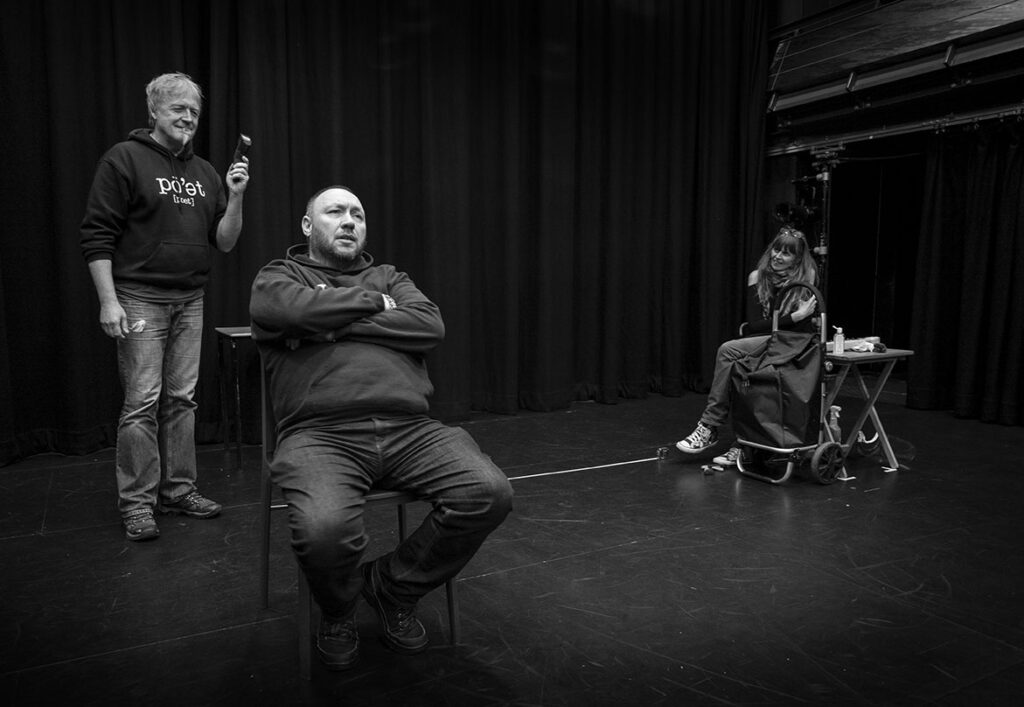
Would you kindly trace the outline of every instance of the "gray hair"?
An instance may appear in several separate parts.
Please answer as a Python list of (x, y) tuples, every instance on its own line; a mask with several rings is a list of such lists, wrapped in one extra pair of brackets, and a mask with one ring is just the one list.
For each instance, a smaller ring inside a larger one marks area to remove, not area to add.
[(203, 99), (202, 89), (189, 75), (182, 73), (166, 73), (152, 79), (146, 86), (147, 106), (150, 117), (149, 122), (151, 128), (155, 123), (152, 116), (158, 108), (172, 98), (183, 94), (192, 93), (196, 96), (201, 108)]

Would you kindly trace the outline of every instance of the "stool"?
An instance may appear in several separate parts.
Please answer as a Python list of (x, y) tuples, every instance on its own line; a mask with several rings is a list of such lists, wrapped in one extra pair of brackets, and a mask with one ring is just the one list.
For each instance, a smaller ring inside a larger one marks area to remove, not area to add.
[(224, 438), (224, 451), (227, 452), (230, 446), (231, 438), (227, 407), (228, 403), (227, 382), (228, 377), (225, 373), (225, 362), (224, 349), (226, 343), (230, 348), (230, 356), (228, 360), (233, 381), (235, 448), (236, 466), (241, 467), (241, 402), (239, 377), (238, 346), (239, 340), (251, 338), (250, 326), (243, 327), (216, 327), (215, 331), (218, 338), (218, 373), (220, 392), (221, 421)]
[[(268, 376), (261, 356), (262, 448), (260, 518), (260, 573), (262, 605), (266, 608), (269, 604), (269, 551), (271, 510), (287, 509), (287, 503), (272, 503), (272, 483), (270, 475), (270, 463), (273, 457), (277, 439), (276, 423), (269, 394)], [(298, 594), (297, 619), (300, 674), (303, 679), (309, 680), (311, 676), (312, 637), (316, 628), (313, 624), (313, 602), (308, 583), (300, 566), (298, 572)], [(390, 505), (397, 507), (399, 542), (406, 537), (407, 521), (406, 504), (421, 501), (410, 493), (388, 490), (372, 489), (365, 497), (365, 506)], [(451, 645), (457, 645), (460, 633), (458, 602), (454, 580), (450, 579), (445, 583), (449, 624), (449, 641)]]

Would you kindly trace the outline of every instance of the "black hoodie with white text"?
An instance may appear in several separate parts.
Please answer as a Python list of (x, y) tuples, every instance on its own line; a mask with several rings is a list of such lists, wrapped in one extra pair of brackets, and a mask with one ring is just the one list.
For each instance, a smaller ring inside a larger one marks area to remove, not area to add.
[(226, 197), (223, 182), (210, 163), (193, 154), (191, 141), (177, 156), (154, 140), (149, 129), (136, 129), (129, 134), (128, 139), (111, 147), (99, 160), (80, 229), (80, 242), (86, 263), (101, 259), (111, 259), (115, 285), (176, 290), (200, 290), (206, 283), (211, 265), (210, 246), (216, 244), (216, 230), (226, 209)]

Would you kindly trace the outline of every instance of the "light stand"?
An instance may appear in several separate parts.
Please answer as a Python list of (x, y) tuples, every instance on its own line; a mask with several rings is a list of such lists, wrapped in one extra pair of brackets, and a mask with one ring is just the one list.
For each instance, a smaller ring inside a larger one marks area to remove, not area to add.
[(818, 236), (818, 243), (812, 250), (818, 262), (819, 276), (819, 287), (828, 302), (830, 295), (828, 289), (828, 261), (831, 215), (831, 196), (832, 172), (839, 163), (838, 153), (843, 149), (842, 145), (825, 148), (820, 148), (812, 151), (813, 160), (812, 165), (817, 173), (813, 180), (821, 183), (821, 206), (820, 210), (821, 220)]

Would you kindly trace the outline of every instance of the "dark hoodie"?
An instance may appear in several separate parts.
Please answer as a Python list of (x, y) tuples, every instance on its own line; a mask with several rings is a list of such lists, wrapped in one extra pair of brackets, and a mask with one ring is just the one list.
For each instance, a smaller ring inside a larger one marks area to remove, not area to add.
[[(306, 244), (290, 247), (286, 259), (273, 261), (260, 270), (253, 284), (250, 303), (253, 341), (258, 342), (269, 376), (280, 436), (297, 430), (363, 419), (428, 413), (428, 396), (434, 392), (425, 366), (425, 354), (444, 339), (444, 326), (438, 307), (418, 290), (410, 278), (390, 265), (374, 266), (372, 256), (364, 252), (354, 264), (342, 271), (310, 260)], [(392, 296), (398, 307), (385, 311), (383, 293)]]
[(210, 266), (209, 246), (216, 243), (216, 230), (226, 208), (226, 198), (222, 181), (210, 163), (193, 154), (191, 141), (177, 157), (152, 138), (149, 129), (137, 129), (130, 133), (127, 140), (111, 147), (99, 161), (81, 225), (81, 247), (86, 261), (110, 259), (115, 283), (134, 288), (142, 287), (185, 290), (200, 290), (207, 282)]

